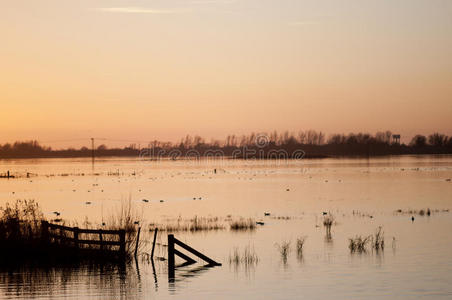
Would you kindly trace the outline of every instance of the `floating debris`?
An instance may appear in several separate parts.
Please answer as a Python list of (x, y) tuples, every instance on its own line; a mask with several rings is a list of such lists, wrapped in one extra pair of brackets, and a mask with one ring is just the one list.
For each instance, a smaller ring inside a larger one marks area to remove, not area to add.
[(150, 200), (144, 199), (142, 199), (143, 202), (148, 203), (149, 201)]

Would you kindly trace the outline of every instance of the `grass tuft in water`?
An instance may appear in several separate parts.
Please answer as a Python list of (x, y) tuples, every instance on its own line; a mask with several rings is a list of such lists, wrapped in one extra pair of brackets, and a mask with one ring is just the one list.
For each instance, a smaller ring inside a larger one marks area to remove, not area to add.
[(253, 230), (256, 228), (256, 224), (255, 220), (251, 218), (247, 219), (243, 218), (238, 219), (240, 220), (234, 220), (230, 222), (230, 230), (236, 231), (240, 231)]
[(297, 238), (297, 244), (296, 242), (297, 252), (298, 256), (302, 256), (303, 254), (303, 247), (305, 243), (307, 237), (304, 236), (302, 237)]
[(354, 238), (349, 238), (349, 248), (352, 253), (358, 252), (356, 253), (362, 253), (367, 251), (366, 247), (369, 242), (371, 237), (369, 236), (365, 237), (361, 236), (357, 236)]
[(246, 266), (252, 266), (256, 265), (259, 261), (259, 259), (254, 249), (254, 248), (249, 245), (248, 246), (244, 248), (242, 252), (236, 247), (230, 255), (229, 258), (229, 263), (231, 264), (238, 265), (243, 264)]
[(378, 250), (376, 251), (383, 250), (384, 250), (384, 233), (382, 230), (382, 226), (378, 227), (372, 239), (372, 245), (373, 249)]
[(281, 244), (276, 244), (277, 247), (282, 259), (283, 259), (284, 262), (287, 262), (287, 259), (291, 249), (291, 245), (290, 241), (282, 241)]

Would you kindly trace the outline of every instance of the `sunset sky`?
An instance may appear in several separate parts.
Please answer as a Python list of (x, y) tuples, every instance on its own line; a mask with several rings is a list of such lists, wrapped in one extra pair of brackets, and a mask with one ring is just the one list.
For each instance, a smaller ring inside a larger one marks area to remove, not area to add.
[(230, 133), (241, 134), (253, 131), (316, 129), (327, 133), (390, 130), (408, 138), (417, 133), (427, 134), (437, 131), (452, 135), (452, 1), (442, 0), (186, 0), (98, 1), (94, 0), (0, 0), (0, 143), (22, 140), (35, 139), (56, 147), (71, 145), (77, 146), (85, 144), (74, 140), (93, 136), (117, 140), (150, 140), (155, 139), (175, 141), (187, 134), (198, 134), (208, 138), (223, 138)]

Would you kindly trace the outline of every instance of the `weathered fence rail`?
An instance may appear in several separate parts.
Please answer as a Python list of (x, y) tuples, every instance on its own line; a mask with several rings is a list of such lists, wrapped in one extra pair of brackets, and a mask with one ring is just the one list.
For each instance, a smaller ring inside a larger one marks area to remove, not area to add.
[[(100, 229), (96, 230), (92, 229), (81, 229), (77, 227), (71, 227), (48, 223), (47, 221), (43, 221), (41, 225), (42, 227), (42, 236), (44, 240), (54, 244), (72, 247), (77, 249), (82, 248), (86, 245), (97, 245), (99, 250), (105, 250), (107, 246), (109, 251), (117, 251), (120, 255), (125, 256), (126, 250), (125, 230), (106, 230)], [(98, 239), (81, 238), (82, 233), (91, 237), (97, 236)], [(111, 245), (118, 249), (112, 249)]]

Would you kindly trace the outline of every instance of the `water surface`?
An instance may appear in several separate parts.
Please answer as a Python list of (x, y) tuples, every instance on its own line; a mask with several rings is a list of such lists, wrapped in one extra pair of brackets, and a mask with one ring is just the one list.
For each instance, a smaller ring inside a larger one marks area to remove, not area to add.
[[(452, 232), (452, 214), (443, 210), (451, 208), (452, 188), (452, 156), (406, 156), (365, 159), (334, 159), (287, 161), (204, 160), (198, 161), (145, 161), (137, 159), (112, 158), (97, 160), (93, 168), (89, 159), (0, 160), (0, 173), (9, 170), (20, 177), (13, 179), (0, 179), (0, 205), (20, 199), (33, 199), (39, 203), (47, 218), (54, 218), (53, 211), (59, 211), (63, 219), (81, 224), (87, 220), (94, 227), (110, 218), (124, 202), (131, 201), (144, 228), (150, 223), (197, 217), (217, 217), (227, 226), (225, 219), (243, 217), (266, 223), (253, 231), (237, 232), (226, 230), (193, 233), (174, 233), (177, 237), (222, 263), (222, 267), (206, 268), (198, 264), (177, 269), (175, 282), (168, 282), (166, 262), (156, 260), (153, 266), (140, 256), (139, 261), (123, 266), (58, 266), (44, 267), (16, 266), (0, 269), (0, 299), (56, 299), (67, 298), (94, 299), (165, 299), (174, 297), (188, 299), (263, 299), (324, 299), (331, 296), (337, 299), (370, 299), (452, 298)], [(372, 234), (380, 225), (384, 229), (386, 245), (384, 251), (351, 254), (348, 248), (348, 239), (355, 236)], [(247, 247), (253, 248), (260, 261), (251, 265), (229, 263), (229, 257), (236, 247), (241, 251)], [(334, 214), (335, 220), (330, 236), (324, 231), (322, 211)], [(413, 214), (394, 212), (427, 209), (438, 210), (429, 217), (415, 215), (415, 222), (410, 221)], [(291, 250), (286, 261), (279, 255), (278, 244), (291, 242)], [(298, 237), (307, 237), (302, 256), (298, 255), (295, 244)], [(166, 257), (166, 248), (159, 245), (156, 256)], [(160, 244), (166, 244), (166, 233), (162, 232), (158, 238)], [(145, 233), (144, 238), (149, 241), (151, 235)], [(146, 252), (150, 249), (145, 247), (141, 251)]]

